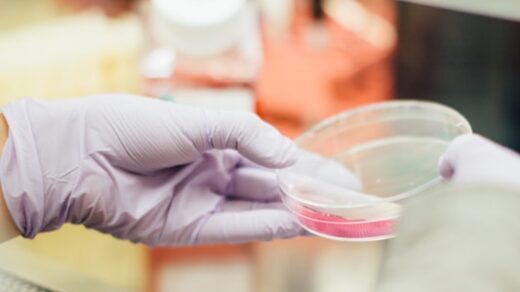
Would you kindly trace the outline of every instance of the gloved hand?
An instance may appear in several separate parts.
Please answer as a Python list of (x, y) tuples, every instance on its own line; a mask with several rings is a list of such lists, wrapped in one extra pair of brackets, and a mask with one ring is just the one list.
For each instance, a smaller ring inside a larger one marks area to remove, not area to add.
[(302, 230), (280, 203), (275, 173), (269, 168), (281, 168), (291, 165), (297, 158), (297, 151), (293, 143), (252, 114), (220, 112), (187, 107), (141, 97), (107, 95), (66, 101), (41, 102), (25, 100), (6, 106), (3, 111), (10, 128), (0, 163), (0, 176), (6, 202), (15, 223), (23, 236), (31, 238), (40, 232), (54, 230), (66, 222), (85, 225), (120, 238), (152, 245), (179, 246), (212, 243), (233, 243), (291, 237), (301, 234)]
[(440, 160), (440, 172), (443, 177), (451, 181), (459, 183), (473, 183), (490, 184), (505, 187), (520, 189), (520, 156), (516, 153), (478, 135), (464, 135), (455, 139), (448, 148), (446, 152)]

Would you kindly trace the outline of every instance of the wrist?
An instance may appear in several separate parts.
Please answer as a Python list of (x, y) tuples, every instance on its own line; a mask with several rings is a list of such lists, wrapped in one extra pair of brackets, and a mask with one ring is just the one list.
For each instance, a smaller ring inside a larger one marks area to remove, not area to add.
[[(19, 235), (20, 233), (16, 227), (10, 214), (6, 204), (2, 188), (0, 186), (0, 242), (8, 240)], [(3, 114), (0, 111), (0, 156), (3, 152), (4, 146), (8, 137), (9, 128), (6, 120)], [(0, 183), (2, 179), (0, 176)]]

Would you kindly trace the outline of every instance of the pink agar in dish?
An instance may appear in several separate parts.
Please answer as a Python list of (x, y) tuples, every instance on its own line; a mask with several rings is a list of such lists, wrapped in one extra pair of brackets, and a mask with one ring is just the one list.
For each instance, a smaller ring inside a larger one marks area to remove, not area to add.
[(318, 212), (304, 207), (298, 206), (296, 209), (296, 214), (300, 222), (305, 226), (310, 229), (323, 234), (343, 238), (358, 238), (356, 239), (388, 236), (392, 235), (394, 231), (395, 220), (389, 219), (375, 221), (371, 221), (356, 219), (347, 219), (334, 215)]

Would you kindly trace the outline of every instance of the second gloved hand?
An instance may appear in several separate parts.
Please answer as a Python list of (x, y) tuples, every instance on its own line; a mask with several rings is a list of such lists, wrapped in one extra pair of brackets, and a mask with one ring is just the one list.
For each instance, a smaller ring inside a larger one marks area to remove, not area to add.
[(508, 188), (512, 188), (520, 190), (520, 156), (516, 153), (489, 140), (477, 135), (466, 135), (456, 138), (450, 145), (440, 161), (440, 171), (442, 176), (451, 181), (459, 183), (484, 184), (489, 184)]
[(251, 114), (208, 111), (140, 97), (107, 95), (67, 101), (40, 102), (26, 100), (6, 106), (3, 110), (10, 129), (0, 164), (0, 176), (6, 202), (15, 223), (24, 237), (33, 237), (40, 232), (57, 229), (65, 222), (81, 224), (121, 238), (152, 245), (178, 246), (211, 243), (230, 243), (290, 237), (300, 234), (302, 230), (280, 203), (275, 175), (271, 168), (281, 168), (291, 165), (297, 158), (297, 152), (292, 142)]

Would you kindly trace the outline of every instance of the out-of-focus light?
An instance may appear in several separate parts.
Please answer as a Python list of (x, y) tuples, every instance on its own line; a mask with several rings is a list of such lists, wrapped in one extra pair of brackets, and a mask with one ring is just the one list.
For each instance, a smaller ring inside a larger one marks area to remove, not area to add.
[(496, 0), (490, 1), (482, 0), (478, 1), (472, 0), (402, 0), (400, 1), (427, 5), (437, 7), (459, 11), (484, 15), (494, 17), (512, 20), (520, 20), (520, 6), (518, 0)]

